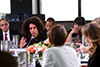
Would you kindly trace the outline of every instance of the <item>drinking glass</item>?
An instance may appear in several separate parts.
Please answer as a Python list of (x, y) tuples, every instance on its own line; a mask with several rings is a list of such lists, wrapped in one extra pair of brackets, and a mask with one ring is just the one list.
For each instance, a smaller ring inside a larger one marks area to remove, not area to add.
[(13, 40), (14, 48), (17, 48), (19, 43), (19, 35), (13, 35)]

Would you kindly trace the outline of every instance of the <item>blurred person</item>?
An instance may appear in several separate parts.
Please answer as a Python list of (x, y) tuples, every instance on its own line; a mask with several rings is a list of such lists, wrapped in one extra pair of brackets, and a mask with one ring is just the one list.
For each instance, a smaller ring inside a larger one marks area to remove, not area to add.
[(0, 40), (12, 41), (13, 39), (13, 35), (19, 35), (21, 39), (21, 34), (17, 31), (9, 28), (10, 25), (9, 24), (7, 20), (5, 19), (1, 19), (0, 22)]
[(94, 19), (91, 23), (98, 23), (100, 26), (100, 17), (98, 17)]
[(43, 63), (42, 67), (79, 67), (79, 62), (77, 58), (76, 51), (72, 48), (68, 46), (64, 46), (64, 44), (66, 40), (67, 36), (67, 33), (64, 27), (65, 26), (60, 25), (56, 25), (52, 27), (48, 33), (49, 40), (51, 44), (52, 47), (49, 48), (44, 51), (43, 56)]
[[(82, 47), (78, 48), (77, 47), (77, 51), (81, 52), (82, 50), (84, 53), (88, 53), (88, 48), (84, 46), (84, 45), (80, 43), (75, 43), (80, 46)], [(100, 17), (95, 18), (92, 22), (91, 20), (91, 23), (96, 23), (100, 25)]]
[(99, 25), (96, 23), (89, 23), (85, 25), (84, 25), (81, 30), (83, 36), (85, 40), (85, 41), (89, 47), (88, 49), (89, 53), (88, 51), (89, 55), (88, 67), (100, 67), (100, 62), (99, 64), (100, 60), (100, 34), (99, 36), (100, 32), (100, 25)]
[(47, 37), (47, 32), (55, 25), (55, 21), (54, 18), (50, 17), (46, 20), (45, 28), (47, 28), (42, 31), (42, 32), (45, 36), (47, 39), (48, 35)]
[(49, 17), (46, 22), (46, 25), (45, 25), (47, 32), (55, 25), (55, 20), (53, 18)]
[(69, 31), (68, 29), (68, 36), (66, 42), (71, 42), (78, 43), (82, 43), (82, 42), (81, 38), (82, 40), (81, 28), (82, 26), (86, 24), (85, 18), (84, 17), (80, 17), (80, 16), (76, 18), (75, 17), (74, 23), (73, 21), (72, 27)]
[[(20, 48), (26, 47), (30, 45), (33, 45), (35, 43), (40, 43), (38, 42), (43, 41), (47, 38), (43, 37), (46, 36), (42, 34), (44, 33), (40, 33), (44, 30), (44, 25), (42, 21), (40, 20), (41, 19), (35, 16), (34, 16), (32, 17), (31, 17), (25, 20), (22, 25), (22, 30), (21, 28), (22, 35), (24, 35), (24, 38), (23, 36), (21, 40), (20, 43)], [(41, 35), (42, 35), (42, 36), (41, 37)]]
[(18, 67), (18, 63), (14, 57), (10, 54), (6, 52), (0, 51), (0, 67)]

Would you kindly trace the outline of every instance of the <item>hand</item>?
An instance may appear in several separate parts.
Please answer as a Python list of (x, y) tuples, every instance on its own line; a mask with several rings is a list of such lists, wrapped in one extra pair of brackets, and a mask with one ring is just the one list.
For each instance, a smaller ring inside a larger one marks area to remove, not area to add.
[(76, 49), (77, 51), (85, 53), (88, 53), (88, 48), (83, 45), (81, 45), (81, 47)]
[(80, 32), (79, 31), (73, 28), (71, 32), (71, 34), (76, 33)]
[(20, 48), (23, 48), (27, 43), (26, 42), (26, 38), (22, 37), (20, 43)]
[(74, 43), (77, 45), (81, 46), (83, 44), (79, 43)]

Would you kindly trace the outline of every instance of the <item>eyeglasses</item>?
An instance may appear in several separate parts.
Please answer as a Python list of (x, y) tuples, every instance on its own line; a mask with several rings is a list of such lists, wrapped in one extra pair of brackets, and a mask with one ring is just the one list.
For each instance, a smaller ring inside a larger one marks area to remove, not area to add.
[(1, 24), (0, 26), (4, 27), (3, 26), (5, 25), (6, 26), (9, 24), (7, 23), (5, 24)]

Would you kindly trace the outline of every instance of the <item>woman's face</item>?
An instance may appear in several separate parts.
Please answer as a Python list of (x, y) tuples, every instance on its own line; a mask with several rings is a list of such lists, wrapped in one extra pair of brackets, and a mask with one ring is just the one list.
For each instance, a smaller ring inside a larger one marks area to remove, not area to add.
[(74, 28), (76, 31), (80, 31), (82, 26), (83, 25), (79, 25), (75, 23), (74, 24)]
[(38, 36), (38, 32), (39, 33), (37, 28), (36, 25), (35, 25), (31, 23), (30, 25), (29, 23), (29, 30), (32, 36), (35, 38)]

